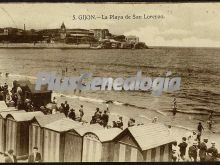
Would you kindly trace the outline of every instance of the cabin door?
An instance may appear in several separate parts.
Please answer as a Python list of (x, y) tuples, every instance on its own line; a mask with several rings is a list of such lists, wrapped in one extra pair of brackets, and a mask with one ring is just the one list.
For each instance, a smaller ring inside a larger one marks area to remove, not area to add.
[(73, 133), (70, 132), (65, 135), (65, 141), (64, 158), (64, 162), (81, 162), (82, 160), (82, 137)]
[(101, 143), (96, 136), (92, 135), (85, 135), (83, 141), (83, 156), (82, 161), (85, 162), (101, 162), (101, 159), (102, 145)]

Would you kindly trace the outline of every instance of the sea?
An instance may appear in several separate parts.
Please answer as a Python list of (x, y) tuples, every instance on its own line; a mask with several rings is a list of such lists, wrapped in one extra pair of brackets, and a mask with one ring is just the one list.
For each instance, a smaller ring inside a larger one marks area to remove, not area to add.
[[(66, 70), (66, 76), (79, 76), (86, 72), (92, 72), (94, 77), (110, 77), (114, 78), (121, 77), (125, 78), (135, 76), (138, 71), (142, 71), (142, 75), (148, 77), (164, 77), (168, 71), (172, 71), (172, 76), (177, 77), (181, 77), (181, 85), (179, 91), (168, 93), (163, 92), (161, 96), (153, 96), (150, 91), (86, 91), (79, 93), (58, 93), (64, 99), (73, 100), (70, 105), (74, 107), (79, 104), (84, 104), (87, 109), (92, 108), (95, 112), (95, 107), (100, 107), (104, 110), (107, 103), (112, 113), (119, 114), (128, 118), (133, 117), (139, 122), (150, 122), (155, 116), (160, 121), (168, 124), (189, 129), (196, 129), (199, 121), (206, 127), (206, 122), (211, 111), (215, 111), (213, 129), (216, 134), (220, 132), (220, 48), (189, 48), (167, 47), (153, 47), (149, 49), (139, 49), (134, 50), (126, 49), (0, 49), (0, 62), (1, 82), (11, 82), (7, 79), (34, 79), (39, 72), (46, 72), (55, 71), (61, 75), (63, 70)], [(176, 117), (172, 115), (173, 100), (175, 96), (178, 110)], [(9, 73), (9, 78), (4, 78), (4, 73)]]

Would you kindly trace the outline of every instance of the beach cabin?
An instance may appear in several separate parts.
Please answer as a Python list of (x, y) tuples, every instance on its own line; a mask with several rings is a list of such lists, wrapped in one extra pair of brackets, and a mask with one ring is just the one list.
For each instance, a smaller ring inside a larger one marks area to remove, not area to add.
[(56, 113), (58, 114), (45, 115), (35, 116), (31, 122), (31, 124), (29, 126), (29, 154), (31, 154), (33, 149), (33, 147), (37, 146), (38, 147), (38, 151), (43, 155), (43, 136), (44, 130), (43, 132), (43, 127), (48, 124), (63, 118), (67, 118), (66, 117), (63, 113)]
[(104, 129), (94, 129), (89, 132), (85, 133), (84, 137), (83, 138), (83, 145), (82, 158), (82, 162), (112, 162), (114, 157), (114, 148), (115, 144), (112, 140), (118, 135), (122, 132), (122, 130), (118, 128), (114, 128), (106, 129), (102, 128)]
[(26, 112), (23, 110), (18, 111), (18, 110), (12, 107), (13, 108), (2, 109), (0, 111), (0, 153), (4, 153), (5, 152), (6, 134), (6, 116), (11, 113), (18, 112)]
[(31, 112), (15, 113), (11, 113), (6, 116), (6, 150), (13, 149), (15, 154), (15, 155), (20, 156), (28, 155), (29, 151), (28, 152), (29, 146), (29, 125), (31, 120), (36, 116), (44, 115), (42, 114), (44, 113), (37, 111), (39, 112)]
[(114, 140), (116, 142), (114, 148), (114, 161), (117, 162), (158, 162), (162, 161), (164, 162), (171, 161), (172, 149), (172, 144), (175, 140), (171, 137), (168, 129), (165, 125), (158, 123), (150, 123), (150, 124), (138, 126), (129, 127), (127, 128), (117, 136)]
[[(69, 131), (65, 133), (65, 137), (66, 141), (65, 140), (64, 157), (64, 162), (82, 162), (83, 160), (83, 153), (84, 135), (92, 131), (93, 132), (96, 130), (104, 130), (104, 128), (98, 124), (93, 124), (91, 125), (80, 125)], [(84, 152), (84, 155), (86, 155), (86, 152)], [(94, 146), (95, 148), (95, 145)]]
[(73, 120), (66, 118), (55, 121), (55, 122), (48, 124), (44, 126), (44, 142), (43, 147), (44, 145), (43, 152), (43, 161), (46, 162), (64, 162), (64, 155), (65, 143), (69, 144), (68, 143), (68, 137), (66, 140), (65, 135), (65, 133), (70, 130), (81, 125), (81, 123), (73, 121)]

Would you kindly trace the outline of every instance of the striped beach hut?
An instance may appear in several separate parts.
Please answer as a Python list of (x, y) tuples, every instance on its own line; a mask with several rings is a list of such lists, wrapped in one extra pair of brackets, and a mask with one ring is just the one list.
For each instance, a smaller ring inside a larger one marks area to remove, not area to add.
[(69, 131), (65, 133), (65, 137), (66, 141), (65, 140), (64, 157), (64, 162), (82, 162), (83, 158), (83, 143), (84, 135), (89, 132), (97, 130), (104, 130), (104, 128), (98, 124), (94, 124), (90, 125), (80, 125)]
[(6, 150), (13, 149), (15, 153), (17, 156), (21, 156), (28, 155), (29, 143), (29, 125), (31, 120), (36, 116), (43, 115), (43, 113), (38, 111), (39, 112), (32, 112), (14, 113), (8, 114), (6, 117)]
[(72, 140), (70, 139), (66, 139), (65, 137), (65, 133), (70, 130), (80, 126), (81, 124), (81, 123), (73, 121), (73, 120), (66, 118), (55, 121), (55, 122), (48, 124), (44, 126), (44, 142), (43, 147), (44, 145), (43, 152), (43, 161), (46, 162), (64, 162), (64, 157), (65, 143), (69, 144), (68, 143), (68, 140)]
[(33, 153), (32, 152), (33, 147), (36, 146), (37, 146), (39, 151), (43, 156), (43, 136), (44, 130), (43, 132), (43, 127), (48, 124), (63, 118), (67, 118), (66, 117), (63, 113), (56, 113), (58, 114), (45, 115), (35, 116), (31, 122), (31, 124), (29, 126), (29, 154)]
[(127, 128), (117, 136), (114, 140), (116, 143), (114, 147), (114, 161), (117, 162), (150, 162), (171, 161), (172, 149), (172, 144), (175, 140), (171, 137), (168, 129), (165, 125), (158, 123), (150, 123), (150, 124), (138, 126), (135, 126)]
[(4, 110), (5, 109), (1, 109), (0, 114), (0, 153), (4, 153), (5, 151), (6, 135), (6, 116), (11, 113), (18, 112), (26, 112), (23, 110), (18, 111), (18, 109), (15, 109), (13, 106), (12, 108), (8, 108)]
[(82, 162), (112, 162), (114, 157), (114, 148), (115, 144), (112, 140), (118, 135), (120, 134), (122, 130), (118, 128), (111, 128), (109, 129), (94, 129), (89, 132), (85, 133), (84, 137), (83, 138), (83, 145)]

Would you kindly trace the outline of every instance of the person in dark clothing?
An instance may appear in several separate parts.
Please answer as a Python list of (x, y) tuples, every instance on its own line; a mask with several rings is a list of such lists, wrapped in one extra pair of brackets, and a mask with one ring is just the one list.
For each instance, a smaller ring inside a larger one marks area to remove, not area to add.
[(101, 118), (102, 120), (103, 127), (106, 127), (108, 123), (109, 119), (109, 115), (108, 115), (106, 110), (105, 109), (104, 113)]
[(59, 106), (58, 110), (60, 113), (64, 113), (64, 103), (61, 103), (60, 108)]
[(79, 121), (81, 122), (84, 115), (83, 106), (84, 105), (81, 105), (79, 111), (80, 116), (79, 117)]
[(192, 161), (196, 162), (197, 160), (197, 153), (198, 147), (197, 149), (197, 144), (195, 141), (192, 146), (189, 147), (189, 152), (188, 150), (189, 157)]
[(197, 137), (198, 142), (200, 143), (202, 132), (204, 129), (201, 123), (202, 122), (199, 122), (197, 130), (198, 130)]
[(204, 130), (204, 128), (201, 123), (202, 122), (199, 122), (197, 130), (198, 130), (198, 133), (199, 131), (202, 135), (202, 131)]
[(212, 146), (211, 147), (207, 149), (207, 152), (210, 157), (210, 160), (208, 161), (216, 161), (218, 157), (218, 151), (216, 147), (215, 146), (215, 142), (211, 142)]
[(70, 108), (68, 103), (66, 102), (68, 101), (65, 101), (64, 108), (64, 113), (67, 118), (69, 111)]
[(102, 119), (101, 119), (102, 117), (101, 113), (102, 113), (99, 108), (96, 108), (96, 112), (94, 114), (94, 119), (95, 123), (101, 123), (102, 125)]
[(173, 112), (173, 116), (175, 116), (177, 111), (177, 109), (176, 98), (174, 98), (173, 105), (174, 103), (173, 107), (173, 111), (171, 112)]
[(207, 149), (207, 145), (206, 145), (208, 141), (208, 139), (204, 139), (203, 142), (202, 141), (198, 147), (200, 149), (199, 152), (200, 161), (203, 162), (206, 160)]
[(208, 120), (212, 120), (213, 118), (213, 113), (215, 112), (211, 111), (208, 117)]
[(119, 120), (117, 122), (117, 127), (121, 129), (123, 129), (123, 118), (121, 117), (119, 117)]
[(131, 119), (128, 121), (128, 127), (131, 127), (135, 125), (135, 120), (133, 118), (129, 118)]
[(93, 119), (96, 124), (98, 118), (100, 118), (99, 108), (97, 106), (96, 111), (93, 116)]
[(180, 149), (180, 156), (182, 160), (185, 160), (186, 149), (188, 145), (186, 142), (186, 137), (183, 137), (182, 140), (182, 144), (181, 142), (178, 146)]
[(75, 120), (76, 116), (75, 111), (74, 109), (70, 109), (69, 118), (73, 120)]
[(32, 163), (41, 162), (42, 160), (41, 155), (38, 151), (38, 148), (36, 147), (33, 148), (33, 153), (29, 155), (28, 160), (28, 162)]
[(5, 158), (5, 163), (17, 163), (17, 159), (15, 155), (13, 154), (14, 152), (11, 148), (8, 152), (8, 154)]

